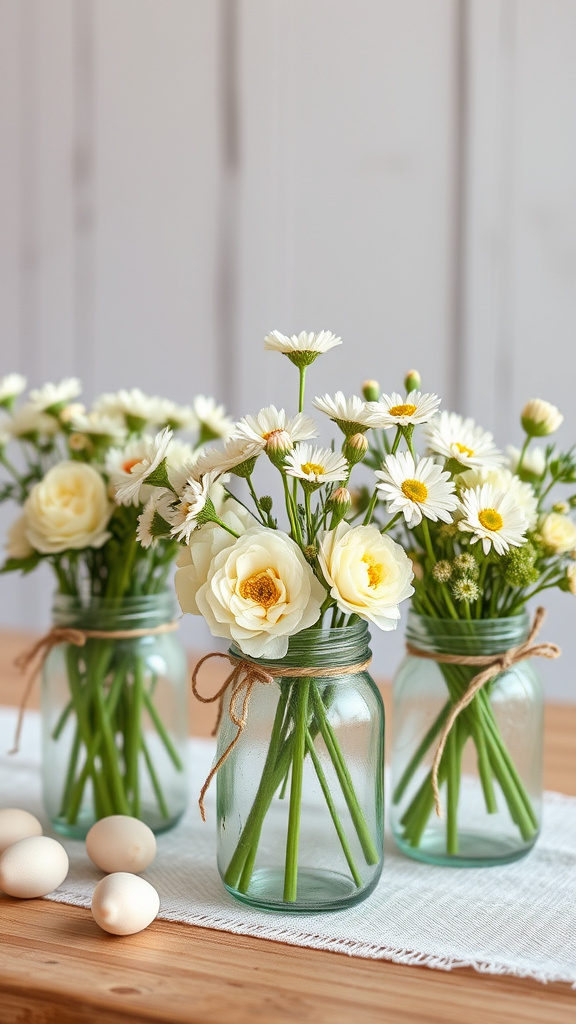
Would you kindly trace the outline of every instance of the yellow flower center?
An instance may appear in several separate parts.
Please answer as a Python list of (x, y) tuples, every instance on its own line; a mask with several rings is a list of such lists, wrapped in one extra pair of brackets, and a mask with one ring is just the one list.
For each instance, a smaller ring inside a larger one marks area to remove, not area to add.
[(389, 415), (396, 416), (396, 417), (409, 416), (413, 415), (417, 410), (417, 406), (412, 404), (401, 404), (392, 407), (388, 409)]
[(319, 464), (317, 464), (310, 462), (308, 462), (301, 465), (302, 473), (307, 474), (322, 475), (325, 471), (325, 467)]
[(410, 500), (420, 503), (426, 501), (428, 494), (428, 490), (424, 483), (415, 479), (407, 479), (402, 483), (401, 488), (404, 495)]
[(492, 531), (497, 531), (501, 530), (504, 524), (503, 518), (498, 511), (492, 508), (488, 508), (486, 509), (482, 509), (478, 514), (478, 518), (481, 525), (486, 529)]
[(460, 453), (465, 455), (468, 457), (472, 457), (474, 454), (474, 450), (466, 446), (459, 443), (455, 443), (455, 447)]
[(253, 601), (257, 604), (266, 609), (272, 607), (278, 600), (280, 593), (274, 581), (272, 568), (262, 571), (243, 581), (240, 586), (240, 594), (242, 598)]
[(385, 570), (383, 565), (377, 562), (375, 558), (370, 553), (365, 553), (362, 558), (362, 560), (368, 567), (367, 572), (370, 587), (375, 588), (381, 583), (385, 575)]
[(130, 473), (132, 469), (142, 461), (141, 459), (132, 459), (127, 461), (123, 463), (122, 467), (125, 473)]
[(262, 434), (263, 440), (267, 441), (271, 438), (274, 438), (279, 435), (286, 433), (283, 429), (276, 429), (270, 432)]

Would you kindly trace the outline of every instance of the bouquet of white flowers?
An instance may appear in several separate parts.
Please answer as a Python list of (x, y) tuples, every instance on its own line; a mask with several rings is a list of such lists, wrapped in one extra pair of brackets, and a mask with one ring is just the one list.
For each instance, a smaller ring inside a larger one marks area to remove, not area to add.
[[(229, 434), (232, 424), (213, 400), (199, 397), (190, 408), (134, 390), (102, 395), (88, 411), (79, 401), (80, 382), (72, 378), (31, 391), (24, 402), (17, 402), (27, 383), (15, 373), (0, 381), (0, 461), (5, 471), (0, 501), (14, 501), (22, 511), (9, 530), (3, 572), (30, 572), (46, 562), (56, 575), (55, 626), (37, 649), (45, 662), (44, 720), (52, 723), (45, 736), (44, 800), (57, 828), (77, 834), (85, 832), (95, 818), (109, 813), (129, 813), (150, 819), (156, 828), (170, 825), (183, 810), (184, 778), (181, 743), (166, 724), (173, 712), (165, 695), (157, 706), (156, 697), (167, 689), (165, 655), (183, 661), (168, 634), (172, 618), (167, 579), (179, 545), (171, 536), (147, 550), (136, 542), (138, 520), (155, 484), (177, 485), (188, 477), (206, 442)], [(196, 431), (195, 445), (174, 437), (175, 430)], [(175, 775), (177, 783), (161, 783), (164, 759)], [(158, 645), (156, 669), (149, 667), (152, 640)], [(55, 705), (63, 703), (55, 717)]]

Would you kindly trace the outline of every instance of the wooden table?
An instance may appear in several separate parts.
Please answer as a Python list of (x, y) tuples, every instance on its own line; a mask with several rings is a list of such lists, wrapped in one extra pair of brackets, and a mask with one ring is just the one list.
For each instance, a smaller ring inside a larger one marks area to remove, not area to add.
[[(565, 984), (543, 985), (534, 981), (478, 974), (469, 968), (447, 972), (361, 959), (159, 920), (139, 935), (117, 938), (99, 931), (88, 910), (41, 900), (23, 902), (0, 896), (0, 1024), (119, 1024), (126, 1021), (201, 1024), (294, 1024), (370, 1024), (378, 1022), (389, 1024), (464, 1024), (561, 1024), (576, 1021), (576, 992)], [(576, 708), (552, 706), (547, 709), (545, 764), (546, 787), (576, 795)], [(28, 637), (0, 634), (0, 704), (16, 704), (22, 684), (9, 665)], [(214, 709), (194, 707), (194, 732), (207, 735)]]

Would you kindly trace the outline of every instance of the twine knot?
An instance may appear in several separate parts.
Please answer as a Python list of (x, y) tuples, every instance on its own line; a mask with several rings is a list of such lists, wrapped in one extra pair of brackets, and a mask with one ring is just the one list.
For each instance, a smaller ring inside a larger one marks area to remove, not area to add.
[(442, 730), (432, 765), (431, 780), (437, 816), (442, 817), (438, 778), (440, 764), (447, 740), (454, 723), (460, 714), (472, 701), (485, 684), (518, 663), (533, 657), (557, 658), (561, 653), (560, 646), (549, 642), (534, 644), (546, 615), (546, 610), (539, 606), (536, 611), (528, 637), (523, 643), (498, 654), (485, 656), (453, 655), (424, 651), (407, 643), (407, 650), (411, 655), (445, 664), (472, 666), (486, 666), (473, 677), (461, 698), (453, 705)]

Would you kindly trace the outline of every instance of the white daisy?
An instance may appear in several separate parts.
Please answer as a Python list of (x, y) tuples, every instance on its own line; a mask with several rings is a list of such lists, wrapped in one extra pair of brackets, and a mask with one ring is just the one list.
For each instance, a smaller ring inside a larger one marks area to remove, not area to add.
[(170, 512), (170, 495), (165, 492), (155, 492), (149, 499), (142, 512), (138, 517), (137, 538), (143, 548), (156, 547), (160, 538), (168, 535), (170, 527), (168, 516)]
[(431, 458), (423, 458), (416, 462), (411, 452), (403, 452), (397, 455), (387, 455), (381, 471), (375, 471), (380, 481), (376, 486), (388, 503), (388, 510), (392, 515), (401, 511), (408, 526), (413, 527), (420, 524), (423, 516), (434, 521), (440, 520), (449, 524), (452, 520), (452, 513), (458, 506), (458, 499), (454, 492), (455, 487), (449, 473)]
[(286, 355), (298, 366), (304, 366), (309, 365), (316, 359), (318, 355), (327, 353), (332, 348), (342, 344), (341, 338), (337, 337), (329, 331), (322, 331), (318, 333), (302, 332), (298, 335), (286, 336), (274, 330), (271, 334), (267, 335), (264, 341), (265, 349), (277, 351)]
[(81, 393), (81, 382), (76, 378), (66, 378), (58, 384), (47, 383), (42, 388), (30, 390), (29, 398), (30, 406), (40, 412), (58, 412), (62, 406), (66, 405)]
[(213, 520), (215, 510), (209, 495), (215, 480), (215, 474), (207, 473), (200, 480), (190, 479), (186, 485), (179, 501), (172, 506), (169, 515), (169, 520), (172, 525), (171, 536), (181, 541), (189, 542), (192, 532), (204, 522)]
[(156, 480), (150, 479), (165, 459), (172, 435), (170, 429), (166, 428), (154, 437), (144, 437), (128, 445), (122, 452), (112, 451), (107, 454), (106, 467), (115, 490), (117, 503), (124, 505), (138, 505), (142, 499), (142, 486), (148, 482), (156, 484)]
[(316, 397), (313, 404), (316, 408), (330, 417), (346, 435), (363, 432), (374, 425), (375, 415), (371, 407), (374, 403), (367, 403), (357, 396), (346, 398), (342, 392), (338, 391), (333, 398), (327, 394), (321, 397)]
[(122, 420), (118, 418), (94, 412), (89, 413), (81, 412), (75, 412), (70, 416), (66, 416), (66, 421), (72, 431), (99, 439), (110, 439), (110, 443), (121, 444), (126, 435), (126, 429)]
[(27, 403), (14, 412), (5, 426), (9, 434), (15, 438), (35, 440), (38, 436), (54, 435), (59, 429), (59, 424), (57, 418), (40, 411), (35, 407)]
[(231, 418), (227, 416), (224, 406), (216, 403), (215, 399), (201, 395), (193, 399), (193, 410), (200, 428), (200, 436), (199, 443), (203, 444), (208, 441), (220, 438), (227, 440), (232, 434), (234, 424)]
[(198, 424), (198, 419), (192, 407), (179, 405), (175, 402), (169, 399), (156, 399), (156, 417), (154, 422), (161, 426), (168, 426), (174, 430), (191, 430), (197, 428)]
[(315, 447), (306, 443), (300, 443), (286, 456), (285, 467), (287, 474), (302, 480), (315, 488), (324, 483), (343, 480), (347, 478), (350, 471), (347, 461), (342, 454), (320, 447)]
[(524, 512), (528, 523), (528, 529), (533, 529), (538, 519), (538, 500), (531, 484), (523, 481), (506, 468), (495, 468), (497, 469), (468, 470), (458, 476), (456, 481), (460, 492), (478, 487), (486, 483), (490, 484), (498, 490), (507, 493)]
[[(158, 404), (163, 400), (147, 397), (138, 387), (130, 390), (122, 389), (115, 393), (106, 393), (99, 397), (94, 404), (93, 411), (99, 414), (122, 418), (130, 431), (141, 432), (147, 425), (159, 423), (161, 419), (161, 408)], [(156, 417), (160, 414), (160, 420)]]
[[(545, 450), (539, 446), (530, 446), (525, 453), (522, 462), (521, 473), (538, 479), (543, 476), (546, 468), (546, 457)], [(521, 452), (520, 449), (510, 445), (506, 447), (506, 453), (509, 469), (516, 474), (519, 465)]]
[(471, 418), (463, 418), (455, 413), (443, 411), (434, 417), (425, 429), (425, 435), (428, 451), (432, 454), (438, 454), (447, 459), (453, 459), (466, 468), (481, 468), (501, 465), (504, 461), (504, 455), (494, 446), (492, 435), (476, 425)]
[(471, 544), (481, 540), (484, 552), (488, 554), (492, 546), (498, 554), (503, 554), (512, 546), (521, 546), (524, 542), (528, 522), (524, 510), (518, 506), (516, 499), (511, 495), (489, 484), (483, 484), (473, 489), (464, 491), (461, 500), (462, 518), (458, 524), (460, 530), (472, 533)]
[(391, 395), (383, 394), (378, 402), (370, 403), (370, 407), (374, 413), (375, 419), (373, 425), (384, 429), (428, 422), (437, 411), (441, 399), (436, 394), (423, 394), (418, 391), (411, 391), (405, 399), (398, 393), (393, 392)]
[(248, 415), (244, 417), (236, 424), (232, 437), (241, 440), (257, 444), (261, 450), (266, 449), (270, 440), (274, 444), (273, 436), (282, 433), (288, 434), (292, 444), (315, 437), (318, 433), (316, 424), (311, 418), (300, 412), (292, 417), (287, 417), (284, 409), (277, 410), (275, 406), (271, 405), (263, 409), (255, 416)]
[(26, 377), (18, 373), (11, 373), (0, 379), (0, 406), (11, 409), (14, 399), (21, 394), (25, 390), (27, 383)]
[(197, 458), (194, 469), (197, 476), (206, 473), (215, 471), (221, 474), (232, 471), (260, 455), (263, 449), (260, 443), (253, 440), (248, 440), (244, 438), (234, 438), (227, 441), (223, 451), (214, 447), (203, 452)]

